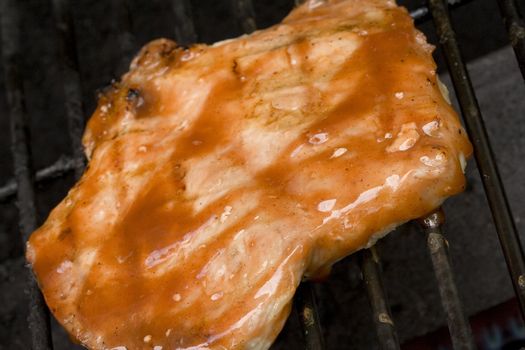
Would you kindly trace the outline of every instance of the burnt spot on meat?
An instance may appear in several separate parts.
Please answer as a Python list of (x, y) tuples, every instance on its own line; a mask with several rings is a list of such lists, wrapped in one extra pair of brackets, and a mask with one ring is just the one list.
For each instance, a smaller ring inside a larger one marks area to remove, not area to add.
[(126, 99), (128, 102), (135, 101), (139, 98), (140, 98), (140, 94), (139, 90), (131, 88), (129, 88), (126, 97)]
[(135, 111), (144, 105), (144, 99), (140, 90), (133, 88), (129, 88), (125, 96), (126, 104), (126, 108), (128, 111), (132, 110), (136, 110)]

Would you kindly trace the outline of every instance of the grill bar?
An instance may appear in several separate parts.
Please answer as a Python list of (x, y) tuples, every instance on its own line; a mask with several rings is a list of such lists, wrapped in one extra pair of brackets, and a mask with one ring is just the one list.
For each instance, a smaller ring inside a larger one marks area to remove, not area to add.
[(525, 79), (525, 24), (523, 19), (519, 12), (519, 10), (515, 0), (498, 0), (498, 2), (510, 40), (510, 42), (515, 52), (522, 75)]
[[(24, 99), (23, 82), (19, 72), (20, 50), (19, 14), (15, 1), (2, 1), (1, 22), (1, 38), (5, 79), (5, 84), (9, 109), (12, 152), (14, 160), (15, 178), (18, 185), (17, 192), (17, 204), (19, 212), (19, 222), (21, 234), (24, 243), (37, 225), (36, 208), (31, 167), (31, 158), (29, 142), (30, 138)], [(27, 287), (29, 294), (29, 309), (28, 322), (33, 350), (45, 350), (52, 349), (49, 314), (32, 273), (27, 270), (28, 283)]]
[(474, 148), (474, 153), (499, 238), (519, 303), (522, 316), (525, 316), (525, 265), (523, 251), (513, 218), (490, 144), (488, 136), (467, 70), (461, 56), (446, 4), (443, 0), (429, 0), (429, 4), (439, 38), (456, 92), (467, 130), (471, 138)]
[(366, 287), (368, 296), (372, 309), (374, 322), (381, 350), (400, 350), (399, 341), (391, 313), (383, 283), (381, 262), (376, 247), (372, 247), (361, 252), (361, 266), (363, 277)]
[(256, 30), (255, 12), (254, 11), (253, 4), (251, 0), (233, 0), (232, 2), (233, 10), (234, 14), (241, 29), (245, 33), (251, 33)]
[(65, 106), (73, 157), (75, 178), (79, 179), (83, 172), (85, 165), (85, 161), (82, 143), (81, 142), (84, 126), (84, 121), (82, 95), (74, 29), (71, 13), (70, 1), (66, 0), (53, 0), (53, 10), (59, 37), (62, 68), (62, 75)]
[(294, 302), (295, 307), (299, 316), (300, 323), (305, 342), (305, 350), (321, 350), (325, 348), (324, 342), (317, 309), (314, 290), (311, 282), (302, 282), (298, 288), (295, 295)]
[[(38, 170), (35, 174), (34, 179), (37, 183), (46, 181), (51, 179), (60, 177), (69, 172), (73, 170), (75, 164), (72, 158), (65, 157), (61, 157), (51, 165), (45, 168)], [(0, 202), (5, 201), (17, 193), (18, 186), (16, 179), (10, 179), (4, 186), (0, 187)]]
[(114, 27), (118, 34), (117, 40), (120, 51), (121, 58), (119, 61), (117, 68), (117, 74), (121, 74), (124, 70), (125, 72), (129, 66), (130, 60), (137, 48), (136, 39), (132, 32), (132, 26), (129, 5), (127, 0), (114, 0), (111, 2), (112, 12), (115, 18)]
[[(412, 11), (410, 11), (410, 14), (416, 24), (419, 24), (431, 19), (431, 16), (430, 11), (428, 6), (422, 6)], [(464, 5), (469, 3), (474, 0), (449, 0), (448, 2), (448, 6), (453, 9)]]
[(442, 305), (446, 313), (448, 326), (454, 349), (459, 350), (473, 350), (475, 347), (470, 326), (467, 318), (464, 313), (455, 282), (447, 247), (448, 243), (443, 235), (442, 228), (445, 218), (443, 211), (440, 209), (419, 220), (419, 222), (427, 236), (427, 243), (439, 289)]
[[(416, 24), (422, 23), (430, 19), (431, 17), (430, 11), (428, 6), (421, 6), (414, 10), (410, 11), (410, 15), (414, 20)], [(466, 4), (474, 0), (449, 0), (448, 5), (452, 8), (456, 8)], [(294, 4), (297, 6), (303, 3), (308, 0), (294, 0)], [(316, 0), (319, 1), (324, 1), (322, 0)]]
[(178, 44), (182, 46), (187, 46), (194, 43), (198, 41), (198, 37), (197, 36), (192, 18), (192, 13), (191, 4), (189, 0), (172, 0), (172, 7), (175, 18), (175, 38)]

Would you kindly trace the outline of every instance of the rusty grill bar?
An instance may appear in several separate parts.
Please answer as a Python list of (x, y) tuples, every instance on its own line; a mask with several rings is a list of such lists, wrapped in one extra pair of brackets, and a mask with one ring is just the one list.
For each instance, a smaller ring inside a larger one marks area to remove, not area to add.
[[(53, 0), (53, 8), (61, 45), (64, 92), (69, 131), (72, 147), (72, 157), (61, 157), (52, 165), (38, 171), (33, 175), (25, 107), (23, 86), (19, 73), (19, 16), (16, 0), (5, 0), (1, 6), (1, 39), (7, 96), (11, 125), (12, 151), (14, 161), (15, 177), (0, 189), (0, 201), (4, 201), (16, 194), (21, 235), (24, 242), (37, 226), (34, 183), (57, 178), (73, 170), (77, 179), (82, 173), (85, 164), (81, 141), (84, 120), (80, 79), (73, 23), (68, 0)], [(522, 248), (473, 89), (455, 37), (448, 9), (463, 5), (471, 0), (450, 1), (440, 0), (428, 0), (428, 4), (409, 13), (417, 24), (433, 18), (468, 132), (474, 146), (474, 153), (518, 301), (522, 315), (525, 316), (525, 262)], [(475, 348), (468, 320), (463, 312), (447, 251), (448, 244), (443, 235), (441, 225), (444, 218), (442, 211), (437, 211), (420, 220), (421, 228), (427, 235), (427, 241), (454, 349), (469, 350)], [(376, 247), (359, 252), (363, 277), (371, 306), (381, 349), (396, 350), (400, 348), (398, 339), (382, 280), (382, 271), (379, 254)], [(325, 349), (315, 298), (315, 291), (310, 281), (299, 285), (294, 302), (301, 324), (307, 350)], [(48, 312), (32, 274), (28, 271), (29, 279), (30, 311), (28, 319), (33, 350), (52, 349)], [(525, 78), (525, 30), (524, 23), (514, 0), (498, 0), (499, 5), (522, 73)], [(191, 5), (188, 0), (171, 0), (175, 23), (175, 38), (180, 45), (188, 45), (197, 41), (198, 37), (193, 23)], [(243, 32), (250, 33), (256, 29), (254, 6), (251, 0), (231, 0), (232, 12)], [(126, 18), (128, 14), (126, 0), (119, 0), (115, 6), (124, 8), (118, 17), (123, 41), (120, 45), (124, 55), (131, 53), (133, 46), (133, 38)], [(303, 1), (294, 0), (295, 5)]]

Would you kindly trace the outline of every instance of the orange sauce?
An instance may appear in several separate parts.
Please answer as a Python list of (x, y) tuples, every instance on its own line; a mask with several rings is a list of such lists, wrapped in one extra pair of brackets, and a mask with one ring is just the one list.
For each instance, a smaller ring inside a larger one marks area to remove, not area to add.
[[(444, 198), (461, 191), (465, 183), (458, 161), (459, 154), (470, 155), (470, 146), (455, 115), (437, 89), (434, 64), (429, 49), (421, 43), (406, 10), (385, 5), (381, 0), (367, 4), (382, 11), (383, 18), (367, 21), (351, 2), (334, 2), (339, 6), (331, 12), (329, 4), (304, 15), (304, 22), (292, 15), (284, 25), (224, 44), (207, 48), (200, 46), (185, 52), (166, 40), (150, 44), (136, 61), (136, 67), (102, 98), (89, 124), (85, 140), (92, 164), (82, 180), (31, 239), (29, 257), (53, 313), (70, 332), (93, 349), (170, 349), (243, 348), (260, 337), (270, 343), (280, 330), (289, 311), (289, 301), (302, 276), (317, 277), (325, 275), (333, 263), (370, 242), (373, 233), (422, 215), (439, 205)], [(310, 36), (339, 33), (354, 32), (358, 47), (340, 66), (322, 68), (312, 56), (317, 44)], [(306, 87), (304, 102), (300, 107), (272, 107), (270, 114), (254, 115), (253, 111), (277, 100), (265, 100), (266, 86), (273, 82)], [(267, 133), (276, 131), (271, 155), (261, 148), (258, 157), (271, 156), (271, 162), (261, 165), (247, 155), (252, 138), (242, 133), (254, 126)], [(253, 52), (244, 48), (251, 42), (263, 44), (280, 30), (289, 30), (292, 38), (285, 46), (254, 52), (262, 57), (242, 67), (241, 58)], [(211, 86), (202, 106), (187, 97), (177, 78)], [(409, 132), (411, 122), (419, 139), (401, 144), (406, 150), (388, 152), (404, 124)], [(202, 186), (210, 191), (197, 194), (200, 186), (193, 185), (194, 167), (211, 158)], [(321, 69), (336, 71), (327, 82), (328, 86), (349, 86), (347, 93), (344, 88), (319, 89), (316, 79), (309, 78)], [(447, 159), (438, 177), (430, 172), (416, 175), (423, 157), (429, 162)], [(426, 135), (421, 129), (436, 119), (443, 121), (440, 138)], [(266, 69), (282, 58), (299, 61), (269, 73)], [(316, 34), (309, 31), (313, 20), (329, 23)], [(239, 180), (241, 184), (221, 193), (221, 181), (230, 183)], [(189, 103), (194, 104), (198, 114), (178, 112)], [(96, 216), (115, 212), (115, 220), (99, 221)], [(134, 171), (147, 181), (128, 183)], [(347, 26), (343, 3), (356, 24)], [(336, 92), (344, 95), (339, 103), (329, 105)], [(185, 122), (184, 118), (192, 120), (178, 130), (171, 121)], [(139, 170), (125, 170), (138, 159)], [(295, 83), (286, 82), (286, 76), (300, 77)], [(109, 191), (114, 199), (99, 196), (102, 191)], [(97, 250), (92, 259), (82, 253)], [(285, 304), (274, 304), (284, 294)], [(241, 240), (242, 248), (231, 248)], [(369, 126), (371, 132), (358, 131)], [(218, 194), (207, 202), (209, 194)], [(293, 58), (286, 47), (293, 48)], [(267, 312), (268, 319), (258, 317)]]

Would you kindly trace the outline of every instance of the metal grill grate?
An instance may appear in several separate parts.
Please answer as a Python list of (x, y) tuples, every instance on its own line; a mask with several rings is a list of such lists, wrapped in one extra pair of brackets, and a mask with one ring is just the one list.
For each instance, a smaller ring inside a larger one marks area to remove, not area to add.
[[(61, 45), (61, 52), (68, 126), (72, 147), (72, 158), (62, 157), (52, 165), (33, 173), (32, 168), (23, 87), (19, 73), (18, 59), (20, 55), (19, 15), (16, 0), (2, 1), (1, 16), (1, 39), (5, 79), (11, 124), (12, 152), (14, 161), (15, 177), (0, 189), (0, 201), (8, 199), (16, 194), (21, 235), (24, 243), (32, 231), (37, 227), (34, 186), (36, 182), (58, 177), (73, 170), (77, 179), (83, 172), (85, 162), (80, 140), (83, 128), (82, 95), (69, 0), (53, 0), (53, 8)], [(470, 0), (454, 1), (449, 4), (444, 0), (429, 0), (428, 5), (410, 12), (416, 23), (433, 19), (459, 102), (468, 133), (474, 146), (474, 154), (518, 301), (521, 313), (525, 317), (525, 260), (521, 245), (472, 85), (458, 46), (448, 9), (466, 4)], [(447, 242), (443, 235), (441, 226), (444, 220), (444, 213), (440, 209), (419, 221), (426, 234), (428, 247), (439, 288), (442, 304), (446, 314), (454, 349), (475, 349), (469, 324), (462, 308), (447, 251)], [(399, 343), (382, 280), (382, 269), (377, 249), (371, 248), (359, 253), (361, 268), (373, 314), (381, 349), (400, 349)], [(323, 349), (324, 343), (313, 290), (311, 284), (306, 282), (299, 287), (295, 300), (295, 308), (300, 317), (306, 350)], [(48, 312), (32, 274), (28, 273), (28, 289), (30, 293), (30, 314), (28, 320), (31, 336), (32, 348), (37, 350), (52, 349)], [(499, 5), (522, 73), (525, 78), (525, 26), (514, 0), (498, 0)], [(178, 42), (186, 45), (198, 41), (189, 0), (171, 0), (175, 24), (175, 36)], [(240, 28), (247, 33), (256, 30), (254, 8), (251, 0), (231, 0), (232, 11)], [(120, 23), (123, 30), (121, 45), (124, 51), (129, 50), (133, 39), (125, 23)], [(117, 7), (125, 7), (125, 0), (114, 1)]]
[[(3, 15), (1, 21), (1, 29), (2, 35), (1, 39), (5, 74), (5, 80), (10, 116), (11, 141), (17, 187), (17, 204), (19, 212), (19, 224), (22, 238), (25, 243), (33, 230), (37, 228), (35, 197), (33, 179), (31, 154), (28, 139), (29, 139), (23, 88), (18, 65), (20, 36), (19, 27), (19, 14), (15, 6), (3, 2), (2, 14), (9, 13), (9, 16)], [(28, 321), (31, 333), (31, 342), (35, 350), (51, 349), (52, 345), (50, 330), (49, 313), (32, 273), (28, 269), (28, 286), (30, 301), (30, 307)]]

